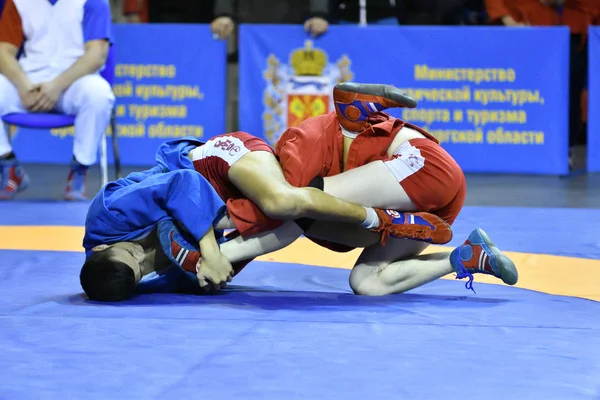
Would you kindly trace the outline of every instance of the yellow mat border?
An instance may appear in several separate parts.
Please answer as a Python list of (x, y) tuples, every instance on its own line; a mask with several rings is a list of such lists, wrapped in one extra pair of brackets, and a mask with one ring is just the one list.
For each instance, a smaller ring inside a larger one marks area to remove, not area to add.
[[(520, 278), (517, 287), (553, 294), (577, 297), (600, 301), (600, 260), (596, 260), (528, 253), (505, 252), (518, 266)], [(84, 232), (83, 227), (73, 226), (0, 226), (0, 249), (5, 250), (82, 252), (81, 242)], [(361, 250), (344, 253), (335, 253), (316, 245), (304, 238), (300, 238), (292, 245), (282, 250), (258, 258), (258, 260), (301, 264), (346, 269), (351, 269)], [(492, 277), (480, 275), (475, 279), (479, 282), (498, 284), (498, 280)], [(451, 250), (447, 247), (431, 246), (426, 252), (438, 252)], [(443, 279), (454, 279), (451, 275)]]

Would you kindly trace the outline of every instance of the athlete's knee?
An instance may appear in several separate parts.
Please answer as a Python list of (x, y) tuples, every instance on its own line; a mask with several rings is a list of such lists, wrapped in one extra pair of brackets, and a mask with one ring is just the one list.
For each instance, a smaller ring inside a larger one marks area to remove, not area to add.
[(383, 279), (380, 273), (380, 269), (376, 267), (368, 265), (356, 265), (351, 271), (349, 279), (349, 283), (352, 290), (356, 295), (371, 296), (382, 296), (390, 293), (389, 287)]
[[(389, 281), (389, 276), (384, 273), (385, 268), (377, 265), (365, 264), (357, 264), (350, 273), (349, 282), (351, 288), (356, 295), (373, 296), (381, 296), (393, 293), (401, 293), (408, 290), (409, 286), (403, 284), (407, 281), (408, 276), (395, 276), (393, 282)], [(404, 285), (407, 288), (403, 289)]]
[(90, 78), (81, 83), (79, 90), (81, 91), (81, 101), (82, 105), (86, 105), (95, 109), (102, 110), (112, 109), (115, 101), (115, 97), (109, 84), (102, 78), (98, 76), (90, 76)]
[(352, 290), (356, 295), (369, 296), (379, 296), (387, 294), (380, 280), (377, 275), (368, 275), (358, 274), (354, 272), (356, 270), (353, 270), (350, 275), (349, 283)]

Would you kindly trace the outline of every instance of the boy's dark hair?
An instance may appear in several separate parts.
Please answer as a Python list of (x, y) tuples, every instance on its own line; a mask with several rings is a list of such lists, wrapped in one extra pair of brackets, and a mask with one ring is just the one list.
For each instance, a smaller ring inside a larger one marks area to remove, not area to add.
[(134, 272), (128, 265), (122, 262), (112, 259), (113, 253), (110, 248), (94, 253), (87, 259), (82, 267), (80, 274), (80, 284), (90, 300), (98, 301), (111, 302), (123, 301), (131, 297), (135, 293), (136, 283)]

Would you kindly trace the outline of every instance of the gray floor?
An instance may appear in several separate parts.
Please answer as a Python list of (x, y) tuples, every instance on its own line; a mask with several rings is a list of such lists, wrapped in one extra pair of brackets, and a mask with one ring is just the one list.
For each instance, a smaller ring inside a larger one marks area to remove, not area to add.
[[(507, 206), (548, 207), (600, 208), (600, 175), (589, 175), (582, 174), (564, 178), (537, 176), (492, 175), (468, 175), (468, 192), (466, 205)], [(19, 195), (17, 199), (28, 200), (61, 200), (64, 191), (68, 170), (68, 166), (50, 165), (25, 165), (32, 180), (30, 188)], [(98, 169), (94, 168), (90, 173), (88, 179), (88, 195), (93, 195), (100, 187), (100, 178)], [(144, 169), (144, 167), (124, 167), (123, 173)]]

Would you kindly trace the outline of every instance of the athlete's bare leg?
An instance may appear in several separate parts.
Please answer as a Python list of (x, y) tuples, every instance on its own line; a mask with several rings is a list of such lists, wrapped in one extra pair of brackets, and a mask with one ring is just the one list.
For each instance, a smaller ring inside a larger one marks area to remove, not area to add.
[(354, 247), (365, 247), (352, 270), (350, 277), (350, 286), (356, 294), (369, 295), (380, 295), (404, 292), (415, 288), (453, 272), (449, 259), (450, 252), (438, 253), (431, 255), (419, 255), (428, 247), (428, 243), (402, 239), (390, 239), (384, 247), (366, 230), (354, 227), (345, 227), (341, 224), (333, 223), (326, 225), (318, 221), (305, 233), (310, 237)]
[[(336, 223), (316, 224), (306, 232), (312, 237), (356, 247), (365, 247), (350, 274), (350, 286), (356, 294), (367, 295), (381, 295), (405, 292), (453, 272), (449, 259), (450, 252), (419, 255), (429, 244), (421, 242), (401, 239), (389, 239), (385, 246), (381, 246), (378, 235), (354, 225), (347, 225)], [(286, 224), (272, 231), (245, 238), (240, 236), (224, 243), (220, 246), (222, 252), (232, 263), (250, 259), (284, 248), (291, 244), (302, 234), (302, 230), (292, 221), (288, 221)]]
[(268, 216), (275, 219), (290, 220), (304, 217), (331, 221), (363, 224), (369, 216), (368, 211), (365, 207), (350, 203), (328, 195), (322, 191), (312, 188), (297, 188), (291, 185), (286, 181), (281, 168), (274, 155), (265, 151), (254, 151), (245, 155), (229, 168), (228, 176), (231, 181), (245, 196), (253, 202)]
[(290, 245), (302, 235), (303, 231), (294, 221), (288, 221), (281, 226), (271, 231), (265, 232), (249, 237), (238, 236), (233, 239), (228, 240), (220, 246), (221, 253), (232, 263), (249, 260), (284, 248)]
[(383, 161), (375, 161), (363, 166), (355, 168), (338, 175), (324, 178), (324, 191), (329, 195), (368, 207), (372, 207), (402, 211), (417, 211), (417, 209), (395, 176), (391, 173), (389, 169)]
[[(393, 162), (375, 161), (334, 176), (324, 178), (324, 191), (335, 197), (366, 206), (408, 212), (417, 210), (417, 208), (399, 182), (411, 174), (419, 171), (407, 163), (400, 157)], [(400, 149), (402, 144), (411, 139), (424, 138), (422, 134), (412, 129), (403, 128), (398, 133), (387, 150), (388, 157), (392, 157)], [(350, 139), (344, 138), (345, 142)]]
[(385, 246), (374, 244), (364, 249), (351, 272), (350, 277), (350, 285), (355, 294), (368, 295), (382, 295), (405, 292), (435, 280), (454, 271), (450, 262), (450, 252), (428, 254), (422, 255), (421, 252), (429, 245), (425, 243), (400, 239), (394, 239)]

